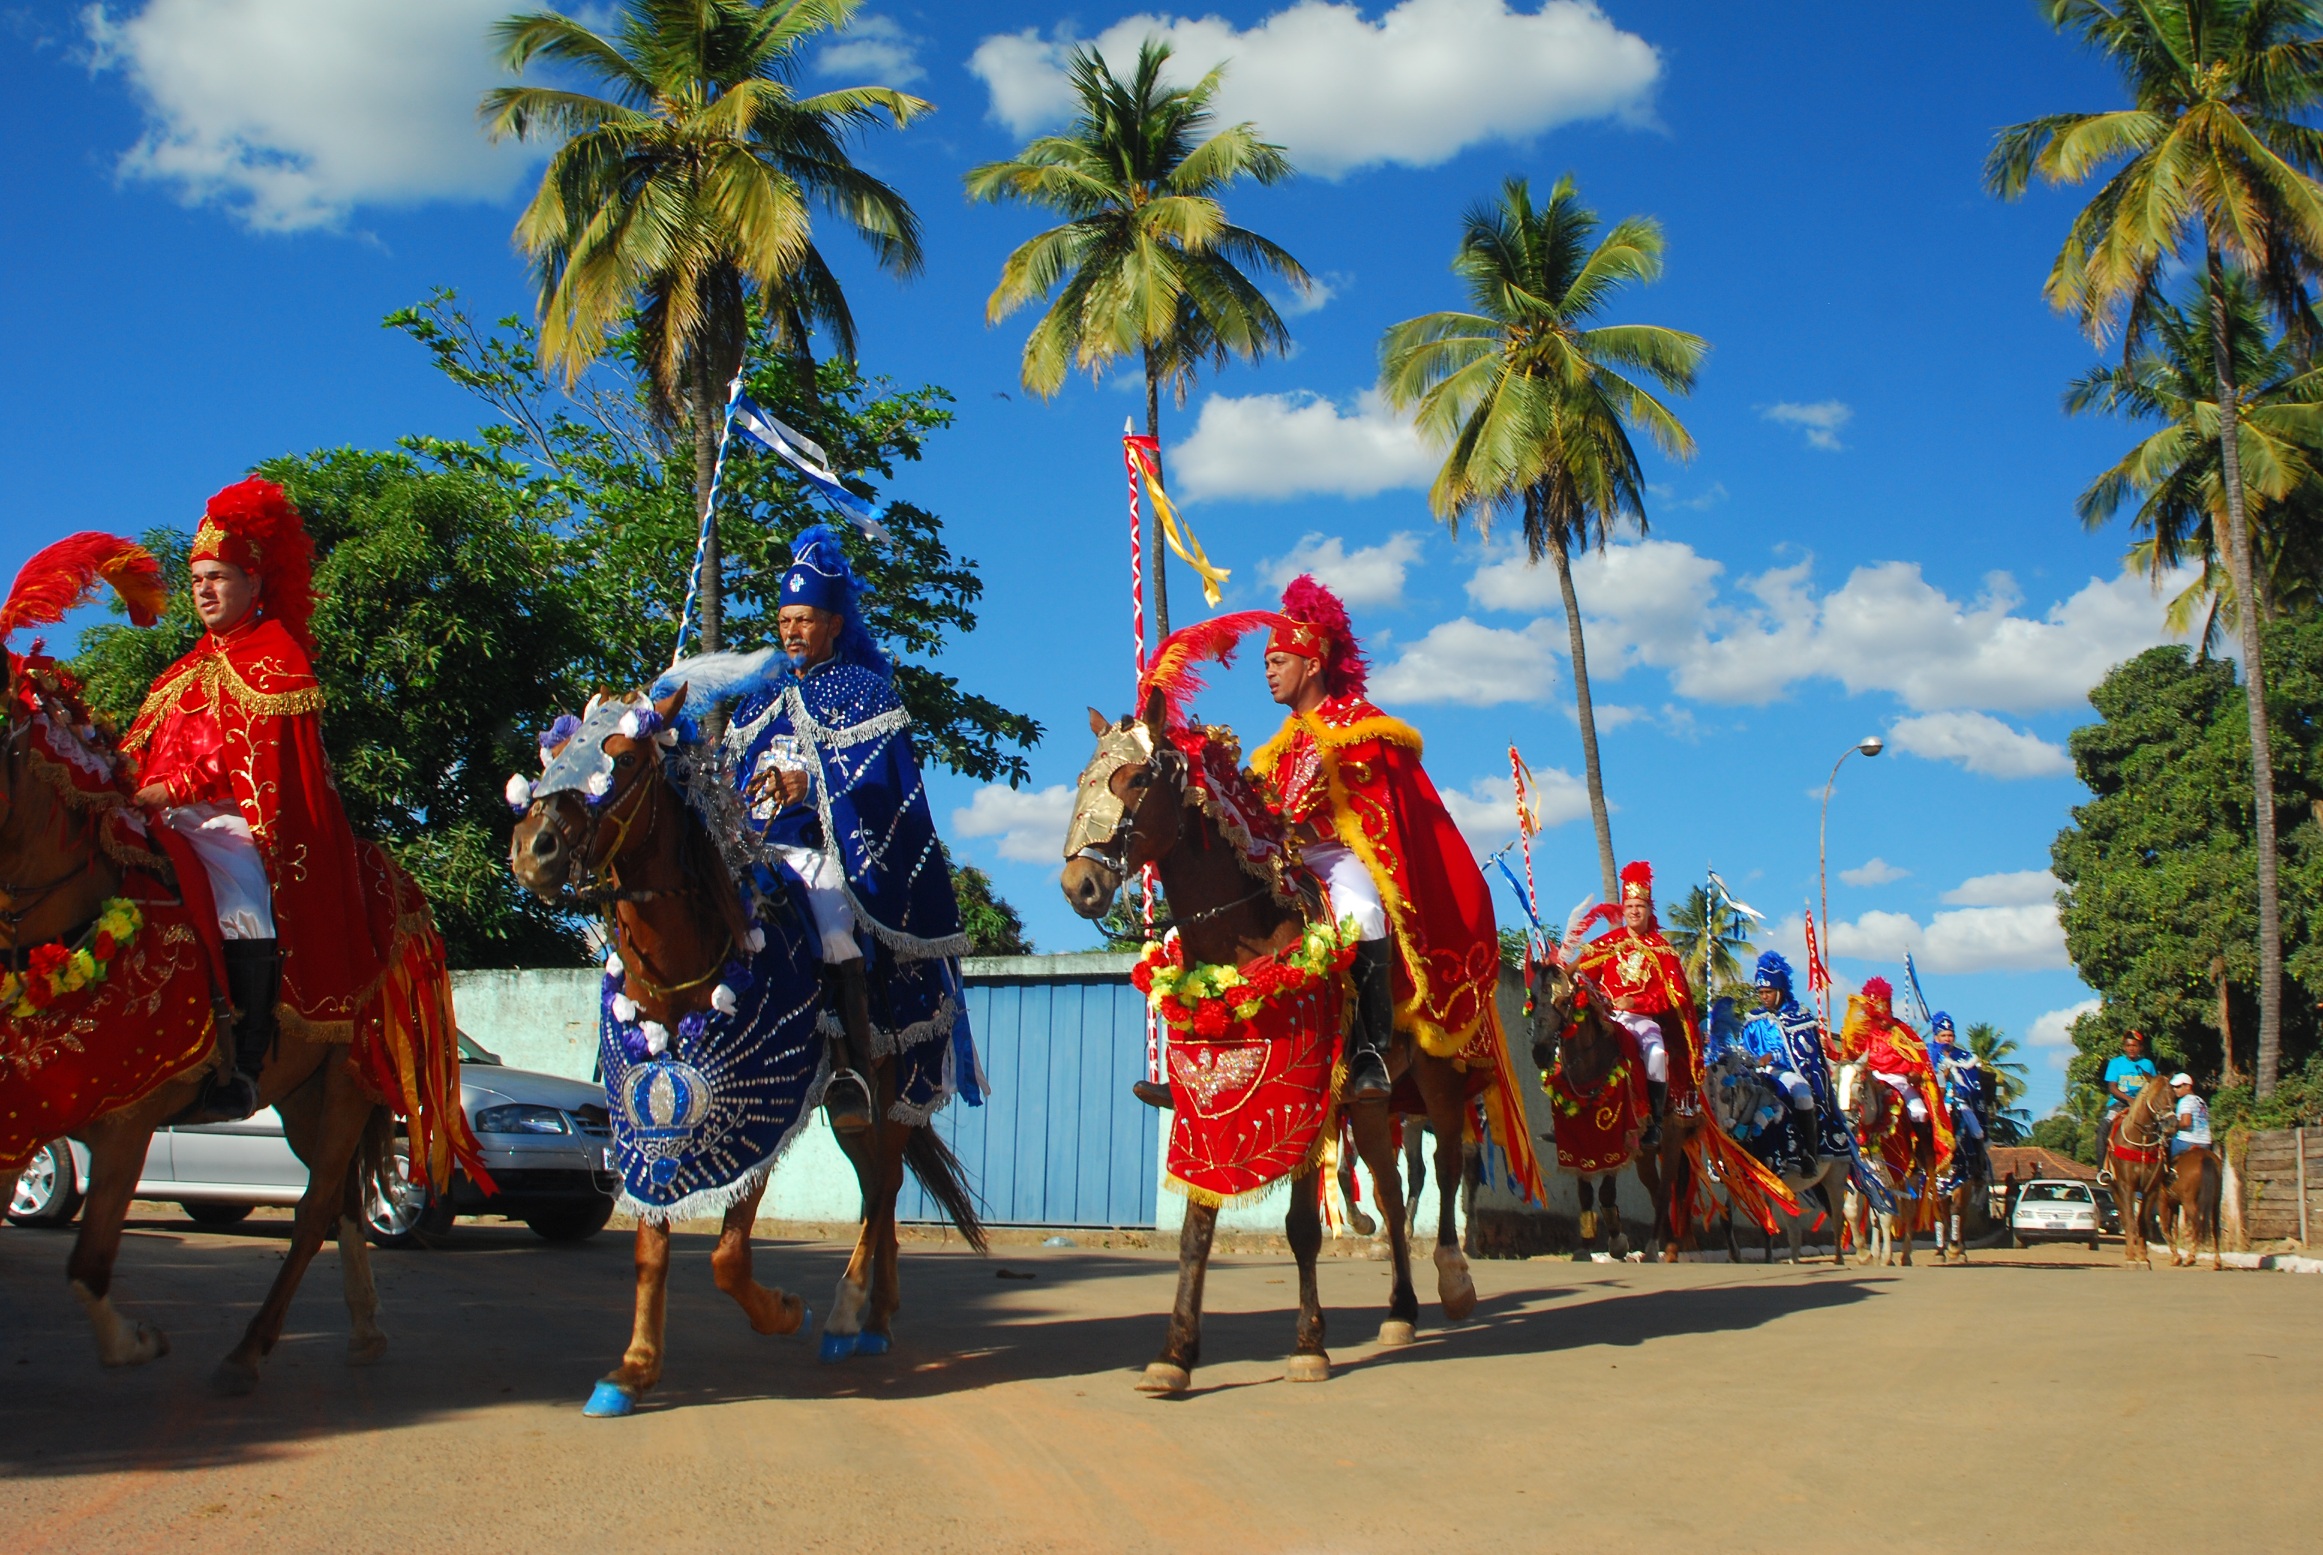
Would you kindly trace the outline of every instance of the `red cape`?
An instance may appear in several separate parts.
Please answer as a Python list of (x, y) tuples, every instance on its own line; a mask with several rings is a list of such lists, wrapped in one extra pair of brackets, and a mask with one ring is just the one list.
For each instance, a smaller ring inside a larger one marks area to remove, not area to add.
[(222, 634), (209, 634), (157, 680), (122, 745), (138, 768), (137, 784), (166, 783), (173, 803), (235, 803), (250, 826), (270, 882), (284, 977), (279, 1015), (292, 1032), (325, 1041), (351, 1040), (356, 1012), (379, 982), (396, 935), (396, 904), (385, 892), (363, 890), (354, 842), (323, 748), (318, 720), (324, 697), (303, 650), (277, 621), (256, 619)]

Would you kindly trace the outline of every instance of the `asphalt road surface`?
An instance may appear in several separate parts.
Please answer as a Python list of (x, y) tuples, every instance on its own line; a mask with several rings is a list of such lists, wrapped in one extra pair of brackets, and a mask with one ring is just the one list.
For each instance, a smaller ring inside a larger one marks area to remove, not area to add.
[[(1159, 1344), (1175, 1261), (1157, 1252), (1007, 1247), (991, 1257), (907, 1247), (897, 1348), (889, 1358), (821, 1367), (809, 1341), (756, 1337), (710, 1282), (707, 1237), (678, 1238), (665, 1383), (630, 1421), (586, 1421), (578, 1406), (626, 1341), (631, 1282), (626, 1235), (549, 1247), (520, 1227), (464, 1222), (446, 1248), (375, 1256), (391, 1351), (377, 1368), (349, 1369), (335, 1250), (319, 1257), (255, 1397), (213, 1398), (205, 1378), (252, 1312), (282, 1253), (283, 1221), (261, 1219), (221, 1234), (142, 1205), (116, 1279), (124, 1310), (165, 1327), (173, 1353), (131, 1372), (102, 1371), (61, 1276), (69, 1233), (0, 1229), (0, 1531), (9, 1555), (51, 1551), (803, 1550), (1618, 1551), (2185, 1550), (2217, 1538), (2247, 1550), (2313, 1550), (2323, 1539), (2323, 1277), (2122, 1269), (2118, 1247), (1979, 1254), (1972, 1267), (1895, 1270), (1478, 1262), (1476, 1318), (1450, 1330), (1428, 1304), (1418, 1346), (1389, 1352), (1373, 1344), (1387, 1283), (1381, 1263), (1327, 1259), (1322, 1271), (1336, 1375), (1322, 1386), (1285, 1383), (1295, 1276), (1285, 1256), (1222, 1257), (1210, 1274), (1204, 1365), (1188, 1397), (1149, 1400), (1131, 1385)], [(760, 1275), (825, 1306), (844, 1253), (836, 1243), (760, 1243)]]

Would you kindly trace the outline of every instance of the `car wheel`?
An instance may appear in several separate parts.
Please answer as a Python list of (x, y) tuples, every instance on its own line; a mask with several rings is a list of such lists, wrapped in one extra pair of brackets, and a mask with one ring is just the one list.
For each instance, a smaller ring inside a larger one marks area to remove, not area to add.
[(238, 1224), (250, 1216), (253, 1207), (249, 1204), (217, 1201), (182, 1201), (180, 1207), (192, 1221), (206, 1227), (224, 1227)]
[(410, 1181), (407, 1143), (399, 1138), (393, 1146), (388, 1171), (390, 1194), (382, 1195), (379, 1182), (366, 1182), (364, 1190), (364, 1219), (367, 1238), (378, 1248), (398, 1249), (431, 1244), (449, 1232), (455, 1213), (448, 1196), (438, 1197), (426, 1184)]
[(77, 1214), (83, 1197), (68, 1144), (60, 1139), (47, 1144), (17, 1176), (6, 1212), (8, 1219), (20, 1225), (39, 1227), (59, 1227), (69, 1224)]
[(528, 1227), (543, 1239), (553, 1242), (570, 1242), (588, 1239), (603, 1229), (612, 1215), (614, 1204), (610, 1197), (583, 1204), (559, 1206), (524, 1217)]

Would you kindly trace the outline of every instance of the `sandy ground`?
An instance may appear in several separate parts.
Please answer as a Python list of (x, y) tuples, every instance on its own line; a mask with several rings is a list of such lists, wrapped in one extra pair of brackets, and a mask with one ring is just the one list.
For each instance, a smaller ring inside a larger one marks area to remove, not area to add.
[[(1430, 1304), (1416, 1348), (1376, 1347), (1385, 1266), (1343, 1259), (1322, 1266), (1337, 1374), (1320, 1387), (1285, 1383), (1293, 1271), (1279, 1255), (1222, 1258), (1211, 1273), (1205, 1365), (1188, 1397), (1148, 1400), (1130, 1384), (1159, 1343), (1175, 1262), (1135, 1249), (906, 1250), (906, 1300), (892, 1357), (822, 1368), (807, 1341), (755, 1337), (709, 1280), (706, 1237), (679, 1239), (666, 1382), (631, 1421), (585, 1421), (577, 1406), (625, 1342), (631, 1280), (624, 1235), (552, 1248), (518, 1226), (464, 1222), (444, 1249), (375, 1256), (392, 1350), (376, 1369), (346, 1367), (336, 1252), (319, 1258), (256, 1396), (221, 1401), (204, 1386), (279, 1263), (281, 1221), (205, 1233), (165, 1208), (141, 1206), (117, 1278), (125, 1309), (167, 1328), (174, 1353), (133, 1372), (102, 1372), (61, 1278), (67, 1233), (0, 1230), (0, 1539), (7, 1551), (796, 1550), (1617, 1551), (2183, 1550), (2216, 1534), (2247, 1550), (2314, 1550), (2323, 1532), (2323, 1277), (2123, 1270), (2117, 1247), (1981, 1254), (1967, 1270), (1479, 1263), (1477, 1317), (1449, 1330)], [(760, 1275), (826, 1303), (844, 1252), (836, 1243), (761, 1243)]]

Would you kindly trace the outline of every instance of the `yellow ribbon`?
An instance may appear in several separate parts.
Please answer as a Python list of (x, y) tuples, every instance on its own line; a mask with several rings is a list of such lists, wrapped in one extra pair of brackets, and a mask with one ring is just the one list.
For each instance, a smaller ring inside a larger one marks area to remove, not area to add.
[(1222, 601), (1221, 586), (1230, 575), (1230, 570), (1218, 568), (1210, 562), (1190, 527), (1181, 523), (1162, 487), (1154, 458), (1147, 450), (1131, 445), (1156, 516), (1169, 547), (1201, 577), (1206, 604), (1215, 609)]

